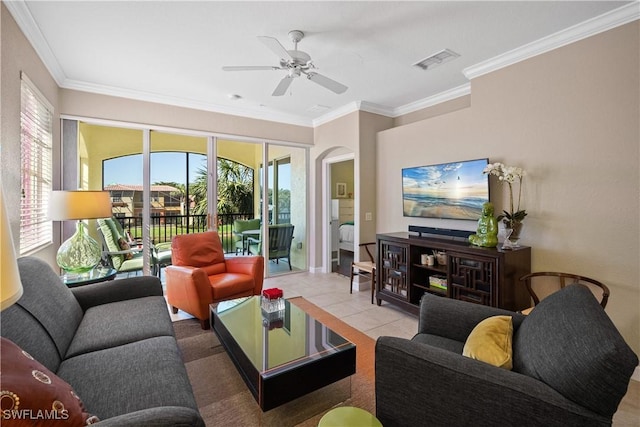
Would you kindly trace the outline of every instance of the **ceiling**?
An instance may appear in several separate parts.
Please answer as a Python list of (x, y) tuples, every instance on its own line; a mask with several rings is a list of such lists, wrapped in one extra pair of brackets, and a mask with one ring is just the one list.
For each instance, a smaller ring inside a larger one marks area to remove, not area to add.
[[(4, 1), (60, 87), (310, 126), (319, 124), (348, 110), (359, 108), (392, 116), (407, 113), (435, 102), (469, 93), (469, 79), (533, 55), (638, 18), (638, 2), (594, 1), (490, 1), (397, 2), (377, 1), (224, 2), (212, 1), (68, 1)], [(336, 94), (302, 77), (294, 80), (285, 95), (277, 97), (270, 95), (287, 72), (278, 70), (228, 72), (222, 70), (222, 65), (279, 65), (279, 57), (259, 40), (258, 36), (275, 37), (288, 51), (294, 48), (288, 37), (289, 30), (302, 30), (305, 36), (297, 48), (310, 54), (319, 73), (348, 86), (347, 92)], [(412, 64), (444, 49), (450, 49), (461, 56), (425, 71)]]

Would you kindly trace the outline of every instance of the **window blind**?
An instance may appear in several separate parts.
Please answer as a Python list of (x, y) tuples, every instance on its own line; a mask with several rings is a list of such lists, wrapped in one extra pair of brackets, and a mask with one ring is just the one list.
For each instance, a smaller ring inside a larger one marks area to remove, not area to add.
[(53, 109), (51, 105), (24, 73), (21, 73), (21, 174), (22, 178), (21, 187), (20, 236), (20, 255), (26, 254), (42, 246), (52, 242), (52, 223), (48, 218), (48, 201), (52, 188), (52, 147)]

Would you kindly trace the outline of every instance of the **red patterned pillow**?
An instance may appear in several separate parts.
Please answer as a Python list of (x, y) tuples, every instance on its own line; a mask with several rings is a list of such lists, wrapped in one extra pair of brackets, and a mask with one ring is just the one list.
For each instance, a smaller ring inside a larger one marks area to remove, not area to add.
[[(125, 251), (131, 249), (129, 243), (122, 237), (118, 239), (118, 244), (121, 250)], [(123, 254), (125, 260), (128, 260), (133, 259), (133, 253), (130, 252), (128, 253)]]
[(75, 393), (70, 385), (50, 371), (11, 341), (1, 337), (0, 346), (1, 359), (0, 423), (4, 426), (83, 426), (97, 423), (100, 419), (87, 413), (81, 400)]

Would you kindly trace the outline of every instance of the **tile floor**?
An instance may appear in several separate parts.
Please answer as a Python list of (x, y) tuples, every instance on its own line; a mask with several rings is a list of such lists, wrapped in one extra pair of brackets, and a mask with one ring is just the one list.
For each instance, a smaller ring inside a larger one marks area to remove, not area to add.
[[(283, 290), (285, 297), (301, 296), (376, 340), (381, 335), (411, 338), (417, 331), (417, 317), (400, 310), (385, 302), (379, 307), (371, 302), (371, 295), (369, 289), (358, 292), (349, 293), (349, 278), (335, 273), (312, 273), (304, 272), (265, 279), (264, 288), (278, 287)], [(631, 381), (628, 392), (614, 417), (613, 427), (640, 427), (640, 381)], [(171, 314), (174, 320), (192, 317), (180, 310), (178, 314)]]
[[(385, 303), (379, 307), (371, 302), (370, 290), (364, 290), (360, 292), (349, 293), (349, 278), (336, 273), (324, 274), (317, 274), (304, 272), (265, 279), (263, 288), (277, 287), (283, 290), (285, 297), (301, 296), (376, 340), (381, 335), (411, 338), (417, 331), (417, 317), (400, 310), (389, 304)], [(180, 310), (178, 314), (172, 314), (172, 318), (176, 320), (191, 317)]]

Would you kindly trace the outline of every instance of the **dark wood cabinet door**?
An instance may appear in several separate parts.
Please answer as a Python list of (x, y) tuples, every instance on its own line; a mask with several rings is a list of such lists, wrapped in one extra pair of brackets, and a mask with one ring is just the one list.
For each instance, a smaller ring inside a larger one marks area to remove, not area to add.
[(451, 253), (449, 256), (449, 266), (451, 294), (451, 298), (473, 302), (485, 305), (498, 306), (497, 289), (498, 280), (496, 258), (473, 257), (466, 254)]
[(402, 299), (406, 299), (408, 294), (407, 277), (408, 246), (404, 245), (400, 245), (392, 242), (380, 241), (380, 265), (381, 279), (379, 283), (379, 289), (390, 293)]

